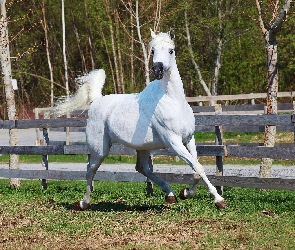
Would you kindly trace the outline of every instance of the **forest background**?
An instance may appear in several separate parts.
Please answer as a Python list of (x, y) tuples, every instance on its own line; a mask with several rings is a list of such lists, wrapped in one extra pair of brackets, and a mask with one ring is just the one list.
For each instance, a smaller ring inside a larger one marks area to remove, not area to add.
[[(204, 82), (213, 95), (267, 92), (267, 64), (264, 39), (259, 24), (255, 0), (233, 1), (221, 0), (203, 1), (189, 0), (181, 1), (167, 0), (143, 1), (117, 0), (64, 0), (65, 14), (67, 71), (70, 91), (72, 94), (78, 88), (74, 80), (78, 76), (96, 68), (104, 68), (107, 76), (103, 94), (140, 92), (146, 86), (145, 63), (145, 52), (148, 56), (147, 46), (150, 39), (150, 29), (159, 32), (166, 32), (173, 28), (176, 34), (175, 42), (178, 67), (183, 80), (186, 96), (196, 96), (208, 94), (200, 83)], [(12, 67), (12, 78), (17, 79), (18, 85), (15, 96), (19, 119), (28, 118), (33, 107), (48, 107), (52, 105), (52, 99), (66, 94), (65, 85), (65, 68), (63, 58), (61, 0), (14, 0), (6, 2)], [(295, 31), (294, 33), (295, 21), (293, 7), (277, 38), (279, 53), (279, 91), (292, 91), (295, 78)], [(276, 16), (275, 1), (260, 1), (264, 17), (271, 22)], [(0, 119), (7, 119), (4, 84), (0, 81)], [(50, 78), (50, 68), (53, 74)], [(241, 104), (237, 101), (232, 104)]]

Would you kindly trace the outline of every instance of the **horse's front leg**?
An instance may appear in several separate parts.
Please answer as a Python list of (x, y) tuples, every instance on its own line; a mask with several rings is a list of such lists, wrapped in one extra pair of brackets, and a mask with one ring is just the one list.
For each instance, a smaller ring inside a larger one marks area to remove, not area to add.
[(140, 173), (147, 177), (150, 180), (158, 185), (166, 194), (165, 198), (166, 202), (173, 204), (173, 203), (177, 203), (177, 199), (174, 193), (167, 182), (166, 182), (152, 172), (149, 166), (149, 161), (150, 151), (146, 150), (138, 150), (137, 153), (138, 154), (136, 166), (136, 170)]
[(181, 138), (176, 135), (169, 136), (169, 142), (170, 146), (180, 158), (182, 158), (186, 163), (190, 165), (195, 172), (194, 177), (194, 184), (189, 188), (185, 189), (180, 192), (180, 197), (183, 199), (190, 197), (196, 192), (196, 186), (199, 180), (199, 176), (202, 178), (208, 187), (209, 191), (214, 197), (214, 201), (217, 208), (221, 209), (227, 207), (227, 203), (221, 195), (219, 195), (215, 187), (211, 183), (207, 177), (204, 170), (203, 166), (199, 162), (197, 158), (197, 154), (196, 150), (195, 141), (193, 137), (187, 145), (187, 149), (182, 143)]

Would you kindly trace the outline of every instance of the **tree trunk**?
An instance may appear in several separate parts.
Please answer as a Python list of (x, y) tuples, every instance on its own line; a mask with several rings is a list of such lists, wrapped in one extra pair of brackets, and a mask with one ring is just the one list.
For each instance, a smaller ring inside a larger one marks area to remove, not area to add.
[(117, 55), (115, 46), (114, 33), (112, 24), (109, 25), (110, 30), (111, 40), (113, 55), (114, 64), (115, 68), (116, 80), (116, 92), (119, 94), (121, 94), (120, 89), (120, 80), (119, 71)]
[(76, 27), (74, 19), (74, 14), (72, 11), (71, 15), (72, 13), (72, 23), (74, 32), (77, 42), (78, 49), (80, 54), (81, 60), (81, 66), (83, 67), (81, 67), (83, 71), (83, 73), (87, 73), (86, 62), (83, 52), (80, 45), (80, 39), (77, 27)]
[[(134, 90), (136, 86), (134, 72), (134, 37), (133, 20), (133, 15), (131, 11), (130, 14), (130, 21), (131, 37), (131, 49), (130, 58), (131, 74), (131, 84), (134, 88)], [(129, 1), (130, 9), (132, 9), (132, 1)]]
[[(257, 8), (260, 26), (265, 39), (267, 58), (267, 65), (268, 69), (267, 78), (267, 114), (277, 114), (277, 103), (278, 81), (278, 57), (276, 36), (282, 26), (282, 23), (285, 21), (287, 13), (290, 8), (291, 0), (286, 1), (274, 23), (271, 25), (263, 21), (261, 11), (260, 1), (256, 0), (256, 4)], [(266, 126), (265, 131), (264, 146), (269, 147), (274, 147), (275, 144), (276, 128), (275, 126)], [(260, 177), (266, 178), (271, 176), (272, 158), (262, 158), (260, 169)]]
[(124, 75), (122, 61), (121, 51), (120, 44), (120, 39), (119, 22), (119, 15), (117, 11), (115, 13), (116, 33), (117, 43), (118, 58), (119, 74), (120, 80), (119, 78), (118, 90), (119, 88), (118, 92), (124, 94), (125, 92)]
[(50, 79), (51, 85), (50, 87), (51, 91), (51, 107), (53, 107), (54, 101), (54, 95), (53, 88), (54, 86), (53, 81), (54, 83), (53, 74), (53, 68), (51, 62), (50, 54), (49, 49), (49, 43), (48, 32), (48, 28), (46, 18), (45, 9), (45, 5), (43, 1), (41, 9), (42, 7), (43, 20), (42, 25), (45, 33), (46, 49), (47, 58), (50, 75)]
[[(193, 50), (192, 49), (191, 40), (188, 23), (187, 16), (187, 12), (186, 9), (184, 13), (185, 21), (186, 32), (188, 47), (189, 51), (191, 60), (198, 75), (198, 77), (199, 81), (205, 92), (208, 96), (210, 96), (212, 95), (210, 91), (210, 90), (207, 85), (203, 79), (201, 71), (199, 67), (194, 58)], [(211, 101), (210, 104), (212, 106), (214, 105), (214, 101)]]
[(111, 59), (111, 57), (108, 47), (104, 33), (102, 28), (100, 24), (100, 33), (102, 37), (105, 47), (108, 58), (109, 63), (111, 72), (111, 74), (114, 86), (114, 93), (117, 94), (117, 90), (116, 86), (115, 77), (113, 66)]
[(87, 29), (88, 41), (90, 49), (90, 53), (92, 69), (93, 71), (96, 67), (95, 62), (96, 54), (94, 46), (92, 44), (92, 34), (89, 23), (89, 20), (87, 8), (87, 2), (88, 1), (84, 0), (85, 14)]
[(143, 54), (145, 70), (146, 84), (147, 86), (150, 82), (149, 71), (149, 56), (147, 52), (147, 50), (143, 41), (142, 41), (140, 25), (139, 18), (139, 5), (138, 0), (136, 2), (136, 15), (135, 17), (136, 21), (137, 35), (138, 33), (139, 42), (141, 45)]
[(222, 12), (221, 7), (222, 1), (218, 1), (217, 5), (218, 7), (218, 34), (217, 41), (216, 56), (214, 72), (212, 79), (212, 95), (215, 96), (217, 95), (217, 87), (221, 65), (221, 58), (223, 43), (223, 27)]
[[(7, 21), (5, 3), (7, 2), (4, 0), (0, 0), (1, 14), (0, 28), (1, 36), (1, 43), (0, 41), (1, 50), (0, 57), (2, 73), (5, 89), (6, 98), (7, 106), (8, 120), (16, 120), (16, 111), (14, 91), (12, 85), (12, 78), (11, 65), (10, 56), (9, 43)], [(10, 146), (18, 146), (18, 129), (9, 129), (9, 138)], [(12, 169), (19, 169), (19, 156), (14, 154), (10, 155), (9, 168)], [(10, 184), (14, 186), (20, 186), (20, 180), (16, 178), (12, 178), (14, 179), (10, 179)]]

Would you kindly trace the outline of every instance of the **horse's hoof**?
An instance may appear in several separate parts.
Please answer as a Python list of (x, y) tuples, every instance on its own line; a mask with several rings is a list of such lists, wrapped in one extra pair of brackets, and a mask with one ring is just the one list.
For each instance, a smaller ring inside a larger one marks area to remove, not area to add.
[(186, 194), (188, 192), (188, 188), (185, 188), (181, 190), (179, 194), (179, 197), (183, 200), (187, 199), (189, 197), (185, 196), (185, 192)]
[(224, 200), (218, 202), (216, 202), (215, 205), (218, 209), (225, 209), (228, 205), (228, 203)]
[(81, 200), (79, 204), (81, 209), (82, 210), (86, 210), (89, 205), (89, 203), (85, 203), (82, 199), (82, 202)]
[(174, 196), (165, 196), (165, 200), (167, 203), (174, 204), (178, 202), (176, 197)]

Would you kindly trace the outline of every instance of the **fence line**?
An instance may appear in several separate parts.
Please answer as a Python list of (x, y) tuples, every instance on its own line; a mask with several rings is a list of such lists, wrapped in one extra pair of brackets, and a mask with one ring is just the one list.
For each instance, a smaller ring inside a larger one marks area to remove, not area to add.
[[(195, 120), (196, 128), (200, 126), (207, 127), (233, 126), (242, 128), (247, 127), (272, 125), (273, 126), (285, 126), (294, 127), (295, 116), (290, 114), (268, 115), (223, 115), (196, 115)], [(223, 156), (232, 156), (254, 158), (266, 158), (288, 159), (295, 159), (295, 148), (294, 144), (273, 147), (273, 148), (261, 146), (219, 145), (197, 145), (198, 155), (222, 157)], [(271, 178), (263, 179), (251, 177), (219, 176), (208, 176), (214, 185), (227, 186), (254, 187), (265, 188), (286, 189), (295, 190), (295, 180), (278, 178)], [(38, 154), (42, 155), (59, 154), (89, 154), (88, 149), (86, 145), (48, 145), (46, 146), (0, 146), (0, 154)], [(82, 127), (86, 125), (86, 118), (59, 118), (57, 119), (42, 119), (28, 120), (6, 121), (0, 121), (0, 128), (8, 129), (15, 128), (19, 129), (36, 128)], [(64, 171), (42, 170), (14, 170), (0, 169), (0, 176), (6, 178), (48, 179), (85, 179), (85, 171)], [(125, 181), (146, 181), (145, 177), (141, 176), (137, 173), (122, 172), (112, 173), (105, 173), (99, 172), (97, 179)], [(170, 173), (156, 173), (171, 183), (192, 183), (191, 175)], [(111, 149), (111, 154), (128, 155), (135, 155), (137, 151), (116, 143)], [(151, 152), (154, 155), (173, 155), (172, 151), (166, 150), (155, 150)]]
[[(226, 95), (210, 96), (206, 96), (190, 97), (186, 97), (187, 102), (196, 102), (209, 101), (207, 102), (214, 101), (220, 101), (237, 100), (254, 99), (258, 99), (263, 98), (263, 99), (267, 97), (267, 93), (249, 93), (251, 94), (246, 94), (230, 95)], [(293, 98), (295, 95), (295, 91), (292, 91), (288, 92), (278, 92), (277, 95), (278, 98), (286, 97)]]
[[(209, 180), (216, 186), (220, 186), (237, 187), (270, 189), (287, 190), (295, 190), (295, 179), (269, 178), (248, 177), (228, 176), (222, 176), (208, 175)], [(85, 171), (69, 171), (47, 170), (20, 170), (0, 169), (1, 178), (13, 178), (36, 179), (59, 180), (85, 180)], [(137, 172), (120, 172), (98, 171), (93, 180), (106, 181), (138, 182), (146, 182), (146, 177)], [(156, 173), (161, 178), (170, 183), (177, 184), (189, 184), (193, 183), (193, 179), (192, 174), (166, 173)], [(198, 184), (205, 185), (202, 179)]]

